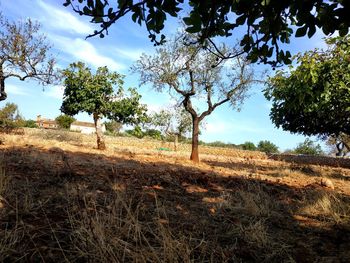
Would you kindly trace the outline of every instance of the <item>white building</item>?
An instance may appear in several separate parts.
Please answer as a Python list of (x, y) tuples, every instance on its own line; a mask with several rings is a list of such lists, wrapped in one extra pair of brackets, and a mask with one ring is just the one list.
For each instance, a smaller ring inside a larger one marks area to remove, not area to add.
[[(78, 121), (76, 121), (72, 123), (70, 127), (70, 130), (75, 131), (82, 132), (80, 133), (87, 134), (92, 134), (96, 132), (95, 126), (94, 123), (84, 122)], [(106, 130), (105, 125), (103, 124), (101, 124), (101, 127), (103, 134)]]

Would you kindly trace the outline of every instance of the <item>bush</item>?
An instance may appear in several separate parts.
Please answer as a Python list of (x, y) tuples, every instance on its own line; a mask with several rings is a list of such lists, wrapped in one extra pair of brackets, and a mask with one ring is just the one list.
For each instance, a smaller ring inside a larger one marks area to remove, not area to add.
[(106, 128), (106, 131), (109, 133), (107, 134), (114, 135), (118, 135), (120, 132), (122, 127), (122, 123), (115, 121), (111, 120), (113, 121), (106, 122), (104, 123)]
[(0, 109), (0, 127), (5, 130), (18, 128), (19, 127), (23, 127), (25, 122), (18, 110), (18, 106), (16, 104), (12, 103), (7, 103), (4, 107)]
[(267, 140), (263, 141), (260, 141), (258, 144), (257, 150), (267, 153), (278, 153), (279, 151), (277, 146), (271, 142)]
[(135, 128), (131, 130), (128, 130), (125, 132), (135, 137), (139, 138), (143, 138), (144, 136), (144, 134), (142, 130), (139, 126), (136, 126)]
[(215, 142), (205, 143), (205, 145), (213, 147), (231, 148), (238, 148), (240, 147), (236, 145), (231, 143), (226, 143), (219, 141), (213, 141)]
[(69, 129), (71, 124), (76, 120), (76, 119), (71, 116), (63, 114), (55, 118), (55, 120), (60, 128), (65, 129)]
[(246, 142), (245, 143), (240, 145), (240, 147), (244, 150), (248, 150), (255, 151), (257, 149), (254, 143), (252, 142), (248, 142), (250, 141)]
[(317, 144), (308, 138), (302, 143), (298, 144), (298, 145), (294, 150), (294, 152), (298, 154), (313, 155), (320, 155), (324, 154), (320, 145), (318, 144)]
[(154, 139), (161, 140), (163, 137), (160, 131), (155, 129), (150, 129), (146, 130), (143, 134), (145, 135), (143, 136), (148, 136)]
[(35, 121), (33, 120), (26, 120), (24, 123), (24, 127), (31, 128), (36, 128), (38, 127)]

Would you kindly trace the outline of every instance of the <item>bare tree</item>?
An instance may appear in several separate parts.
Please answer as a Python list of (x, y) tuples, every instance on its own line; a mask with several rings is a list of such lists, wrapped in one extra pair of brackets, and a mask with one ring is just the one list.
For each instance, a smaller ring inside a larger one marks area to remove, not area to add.
[[(203, 119), (209, 115), (218, 107), (226, 103), (230, 103), (232, 107), (238, 108), (246, 97), (248, 89), (253, 82), (253, 72), (249, 65), (249, 63), (241, 54), (240, 50), (227, 48), (225, 45), (218, 47), (218, 52), (223, 54), (228, 53), (237, 55), (231, 60), (221, 60), (219, 64), (217, 56), (209, 50), (210, 41), (205, 46), (193, 44), (189, 44), (191, 36), (187, 35), (178, 35), (156, 51), (154, 55), (149, 55), (143, 54), (133, 67), (133, 71), (140, 73), (140, 81), (141, 85), (149, 83), (153, 85), (154, 89), (160, 92), (167, 90), (172, 94), (178, 97), (180, 102), (191, 115), (192, 119), (192, 150), (190, 159), (195, 162), (199, 162), (198, 144), (199, 142), (199, 125)], [(197, 110), (193, 103), (197, 103), (198, 109), (202, 108), (202, 111)], [(202, 104), (203, 101), (206, 105), (203, 110)]]
[(11, 22), (5, 18), (0, 14), (0, 101), (6, 99), (7, 95), (5, 91), (5, 80), (11, 77), (17, 78), (23, 81), (29, 78), (37, 80), (42, 84), (50, 84), (56, 77), (54, 70), (55, 61), (48, 53), (51, 47), (47, 41), (45, 35), (39, 34), (40, 24), (29, 19), (23, 21)]

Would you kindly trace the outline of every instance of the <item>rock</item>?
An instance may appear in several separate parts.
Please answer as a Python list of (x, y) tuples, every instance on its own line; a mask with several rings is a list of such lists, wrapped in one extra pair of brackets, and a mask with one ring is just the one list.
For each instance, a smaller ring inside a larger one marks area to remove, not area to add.
[(321, 178), (320, 183), (321, 186), (329, 188), (334, 190), (334, 185), (330, 179), (326, 178)]

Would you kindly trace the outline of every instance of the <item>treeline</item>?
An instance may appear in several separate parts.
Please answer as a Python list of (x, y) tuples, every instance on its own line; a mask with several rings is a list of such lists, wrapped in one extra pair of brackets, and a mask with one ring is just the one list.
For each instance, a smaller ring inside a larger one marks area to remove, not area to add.
[[(126, 130), (122, 131), (123, 124), (115, 121), (104, 122), (106, 129), (105, 135), (116, 136), (130, 136), (138, 138), (149, 138), (166, 141), (174, 141), (176, 135), (178, 142), (191, 144), (191, 140), (190, 136), (191, 126), (188, 120), (188, 116), (185, 111), (175, 112), (161, 110), (159, 113), (155, 113), (144, 120), (142, 124)], [(21, 115), (17, 105), (14, 103), (7, 103), (0, 111), (0, 128), (6, 131), (22, 127), (33, 128), (38, 127), (34, 120), (27, 120)], [(242, 144), (227, 143), (219, 141), (209, 142), (199, 141), (199, 145), (217, 147), (266, 152), (267, 154), (280, 153), (278, 146), (267, 140), (262, 140), (256, 145), (252, 142), (248, 141)], [(283, 153), (313, 155), (325, 155), (325, 153), (320, 145), (308, 138), (306, 138), (304, 142), (300, 143), (293, 149), (284, 151)], [(67, 115), (62, 114), (54, 119), (60, 129), (69, 129), (71, 124), (77, 119)], [(332, 146), (330, 142), (328, 144)]]

